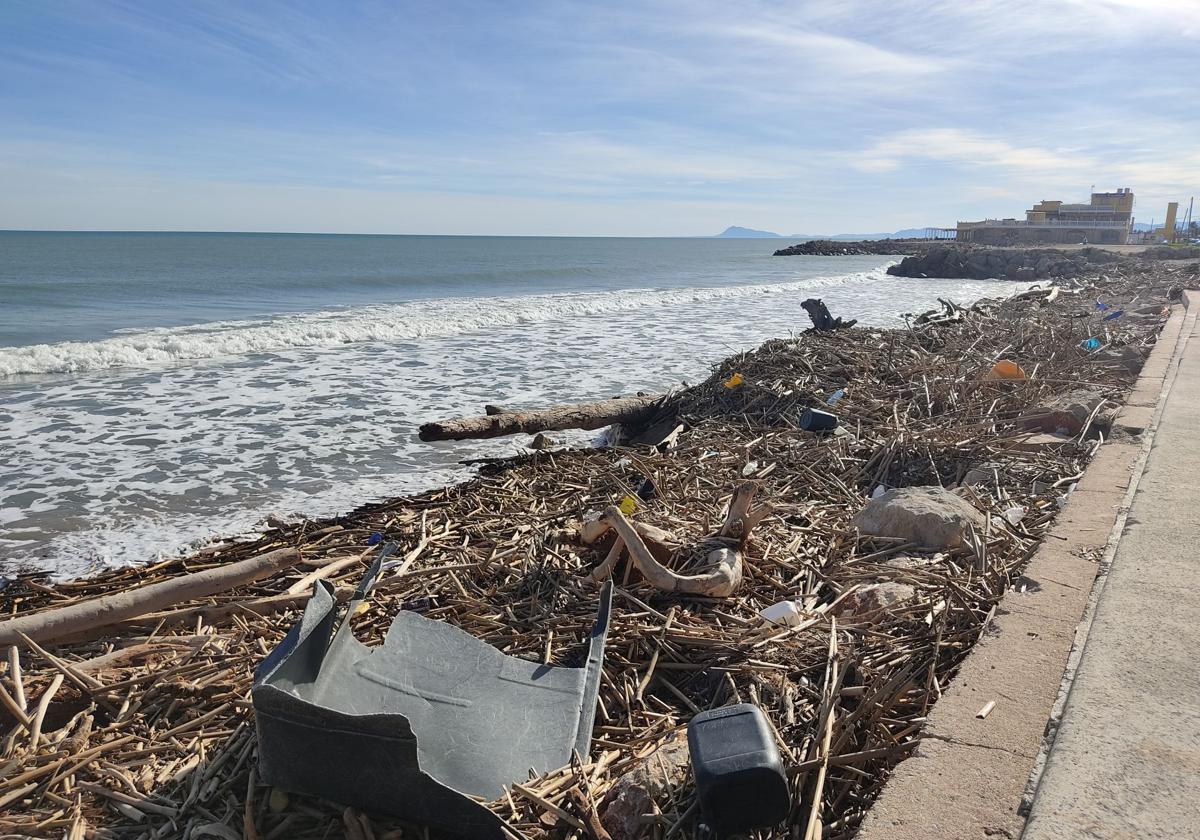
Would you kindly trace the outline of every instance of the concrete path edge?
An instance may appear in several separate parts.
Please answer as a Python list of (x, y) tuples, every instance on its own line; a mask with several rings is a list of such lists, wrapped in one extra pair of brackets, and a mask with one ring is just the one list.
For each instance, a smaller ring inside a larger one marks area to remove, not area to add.
[[(863, 821), (858, 840), (957, 840), (1017, 838), (1022, 834), (1030, 797), (1053, 740), (1098, 596), (1124, 526), (1124, 520), (1153, 439), (1165, 394), (1200, 307), (1200, 295), (1185, 292), (1184, 307), (1175, 307), (1115, 424), (1135, 437), (1108, 441), (1098, 450), (1047, 537), (1031, 559), (1021, 584), (1004, 595), (992, 622), (931, 711), (919, 747), (897, 767)], [(985, 719), (976, 715), (991, 700), (996, 704)]]

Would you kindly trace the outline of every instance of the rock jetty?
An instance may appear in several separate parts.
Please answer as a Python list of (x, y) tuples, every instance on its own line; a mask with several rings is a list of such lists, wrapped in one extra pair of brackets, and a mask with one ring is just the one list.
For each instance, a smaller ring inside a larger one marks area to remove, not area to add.
[(918, 239), (884, 239), (880, 240), (847, 241), (817, 240), (808, 241), (774, 251), (774, 256), (816, 255), (821, 256), (864, 255), (908, 255), (920, 252), (929, 246), (934, 240)]
[(888, 273), (895, 276), (915, 277), (986, 279), (1003, 279), (1025, 281), (1073, 276), (1087, 271), (1096, 265), (1119, 262), (1121, 256), (1093, 247), (1070, 252), (1052, 249), (1011, 249), (976, 248), (953, 245), (937, 245), (929, 248), (920, 254), (906, 257), (898, 264), (888, 268)]

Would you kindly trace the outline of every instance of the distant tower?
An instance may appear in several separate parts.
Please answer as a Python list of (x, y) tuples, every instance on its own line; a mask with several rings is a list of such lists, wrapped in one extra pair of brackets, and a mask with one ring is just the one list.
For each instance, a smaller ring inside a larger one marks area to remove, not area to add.
[(1169, 242), (1174, 242), (1176, 238), (1176, 231), (1175, 227), (1178, 208), (1178, 202), (1170, 202), (1167, 207), (1167, 214), (1163, 229), (1164, 238)]

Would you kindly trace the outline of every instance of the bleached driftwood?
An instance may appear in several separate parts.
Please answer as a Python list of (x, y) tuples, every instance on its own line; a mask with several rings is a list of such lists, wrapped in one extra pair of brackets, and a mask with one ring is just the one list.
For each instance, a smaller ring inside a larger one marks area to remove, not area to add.
[(679, 558), (682, 554), (680, 542), (671, 532), (643, 523), (633, 523), (615, 506), (608, 507), (601, 517), (585, 524), (580, 536), (586, 542), (594, 542), (611, 528), (616, 531), (616, 539), (604, 561), (593, 571), (592, 576), (598, 580), (608, 577), (624, 552), (628, 552), (631, 561), (651, 585), (668, 592), (724, 597), (733, 594), (740, 585), (742, 577), (742, 556), (745, 544), (753, 528), (770, 510), (765, 506), (751, 511), (753, 498), (758, 489), (758, 483), (749, 480), (736, 488), (721, 529), (698, 544), (686, 553), (703, 555), (702, 571), (695, 574), (680, 574), (667, 567), (655, 555)]
[(210, 596), (266, 577), (297, 562), (301, 554), (294, 548), (282, 548), (250, 559), (185, 575), (139, 588), (119, 592), (0, 622), (0, 644), (23, 644), (22, 633), (36, 642), (51, 641), (138, 617), (182, 602)]
[(488, 415), (426, 423), (419, 428), (419, 439), (425, 441), (484, 439), (522, 433), (528, 434), (569, 429), (593, 430), (616, 424), (632, 425), (651, 419), (663, 397), (656, 395), (618, 398), (585, 404), (568, 405), (529, 411), (513, 411), (490, 406)]

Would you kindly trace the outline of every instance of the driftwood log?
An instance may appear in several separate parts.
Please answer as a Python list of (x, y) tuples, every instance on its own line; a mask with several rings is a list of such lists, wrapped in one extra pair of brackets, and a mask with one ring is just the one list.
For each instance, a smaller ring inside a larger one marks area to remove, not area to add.
[(25, 636), (36, 642), (48, 642), (142, 616), (182, 602), (205, 597), (262, 579), (296, 563), (301, 556), (296, 548), (282, 548), (250, 559), (177, 577), (161, 582), (15, 618), (0, 622), (0, 645), (22, 645)]
[(521, 433), (529, 434), (569, 429), (595, 430), (615, 424), (632, 425), (651, 420), (663, 397), (658, 395), (617, 398), (591, 403), (560, 406), (540, 410), (522, 411), (503, 410), (488, 406), (496, 412), (482, 416), (425, 423), (419, 429), (419, 439), (428, 442), (432, 441), (492, 438)]
[(809, 315), (815, 330), (823, 332), (852, 327), (857, 323), (857, 319), (846, 321), (839, 317), (833, 317), (828, 308), (821, 299), (810, 298), (803, 301), (801, 305)]

